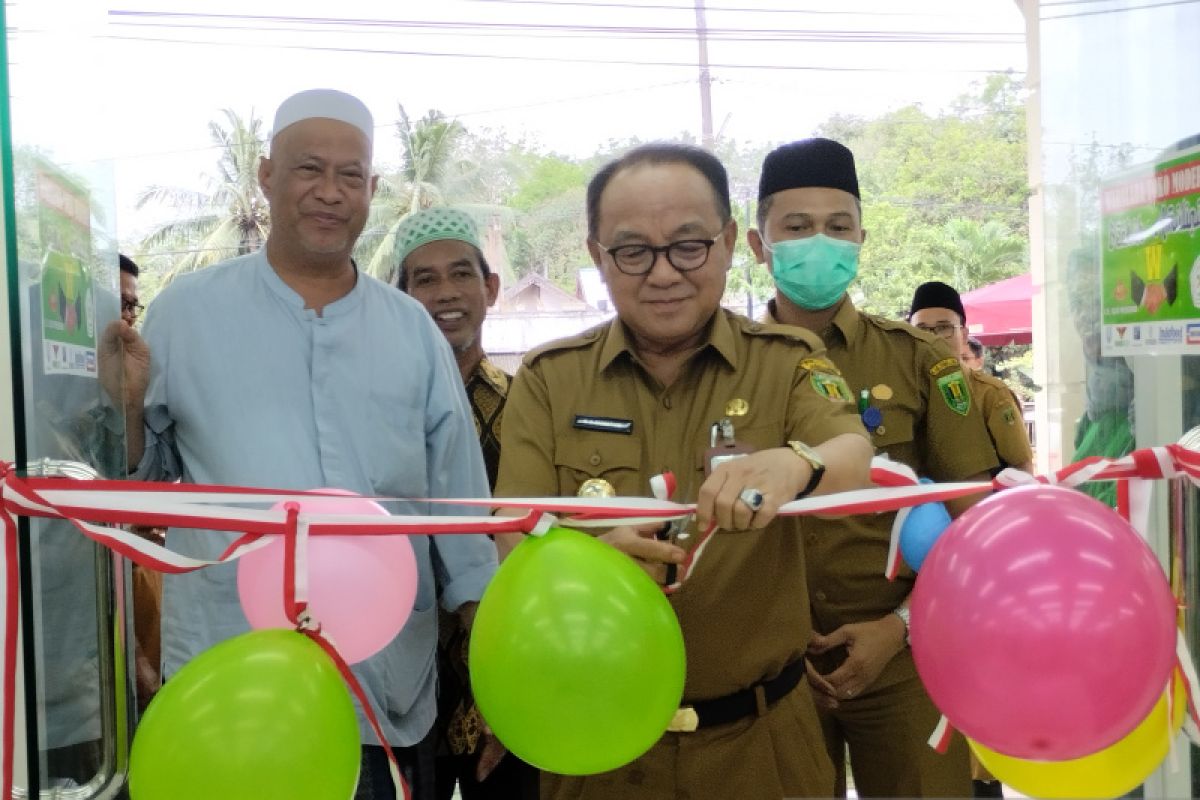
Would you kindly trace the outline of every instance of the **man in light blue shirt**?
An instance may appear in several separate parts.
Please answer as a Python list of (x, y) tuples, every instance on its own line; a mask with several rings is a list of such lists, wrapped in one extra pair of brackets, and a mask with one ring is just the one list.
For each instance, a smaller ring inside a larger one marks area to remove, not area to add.
[[(144, 344), (124, 334), (130, 458), (135, 478), (300, 489), (336, 487), (361, 493), (407, 497), (487, 496), (488, 486), (471, 415), (451, 350), (423, 308), (401, 292), (357, 271), (350, 254), (364, 224), (376, 182), (371, 173), (372, 116), (360, 100), (339, 92), (311, 89), (283, 102), (275, 118), (270, 157), (261, 161), (258, 178), (271, 207), (272, 230), (262, 250), (179, 278), (160, 294), (145, 317)], [(417, 793), (433, 777), (422, 769), (424, 741), (435, 717), (436, 578), (445, 608), (470, 616), (496, 566), (495, 548), (487, 536), (412, 536), (420, 577), (414, 612), (390, 646), (354, 667)], [(249, 628), (235, 590), (236, 565), (214, 567), (166, 580), (162, 648), (166, 677), (209, 646)], [(368, 798), (390, 791), (382, 748), (372, 748), (373, 735), (359, 720), (364, 743), (364, 766), (357, 797)], [(167, 546), (200, 558), (214, 558), (227, 547), (232, 535), (171, 529)], [(393, 513), (472, 513), (462, 508), (405, 502), (392, 505)]]

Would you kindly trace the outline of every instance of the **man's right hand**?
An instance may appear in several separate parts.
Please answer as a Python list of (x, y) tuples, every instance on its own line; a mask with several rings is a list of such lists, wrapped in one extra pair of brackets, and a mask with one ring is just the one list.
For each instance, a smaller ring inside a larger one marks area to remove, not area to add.
[(598, 538), (631, 557), (656, 583), (663, 584), (667, 573), (666, 564), (680, 564), (685, 560), (686, 554), (682, 548), (665, 541), (659, 541), (654, 538), (656, 532), (662, 528), (662, 523), (653, 523), (636, 527), (624, 526), (614, 528)]
[(149, 346), (136, 330), (122, 320), (114, 320), (102, 331), (98, 346), (98, 372), (102, 387), (116, 406), (126, 410), (136, 408), (139, 413), (148, 387), (151, 358)]

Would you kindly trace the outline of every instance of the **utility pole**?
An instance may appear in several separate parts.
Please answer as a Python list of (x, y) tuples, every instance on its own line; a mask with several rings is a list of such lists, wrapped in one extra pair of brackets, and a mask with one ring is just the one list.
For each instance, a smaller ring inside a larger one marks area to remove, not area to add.
[(706, 25), (704, 0), (695, 0), (696, 26), (699, 49), (699, 82), (701, 106), (702, 128), (702, 144), (704, 148), (710, 151), (714, 149), (715, 143), (713, 132), (713, 123), (711, 103), (711, 78), (708, 59), (707, 38), (708, 31)]

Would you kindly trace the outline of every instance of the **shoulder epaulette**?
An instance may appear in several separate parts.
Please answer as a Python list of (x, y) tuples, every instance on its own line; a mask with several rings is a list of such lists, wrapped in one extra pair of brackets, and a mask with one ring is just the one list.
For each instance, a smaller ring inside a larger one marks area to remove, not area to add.
[(732, 320), (739, 331), (755, 336), (784, 339), (790, 342), (803, 344), (813, 350), (822, 350), (825, 346), (818, 336), (804, 328), (780, 323), (755, 321), (741, 316), (734, 316)]
[(555, 352), (577, 349), (588, 346), (596, 342), (611, 323), (606, 322), (575, 335), (554, 340), (543, 344), (527, 352), (522, 360), (523, 365), (530, 365), (544, 355)]
[(974, 370), (971, 374), (971, 378), (985, 384), (998, 388), (1002, 388), (1010, 393), (1013, 391), (1006, 382), (992, 374), (983, 370)]
[(865, 313), (861, 315), (863, 321), (881, 330), (890, 331), (910, 336), (915, 339), (931, 343), (937, 341), (938, 337), (933, 333), (919, 329), (909, 323), (902, 320), (891, 319), (877, 315)]

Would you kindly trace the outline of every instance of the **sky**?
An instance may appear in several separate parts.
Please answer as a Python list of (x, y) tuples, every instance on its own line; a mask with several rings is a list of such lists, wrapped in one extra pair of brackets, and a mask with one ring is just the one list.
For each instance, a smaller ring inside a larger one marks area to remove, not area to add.
[[(609, 140), (673, 138), (685, 131), (701, 136), (696, 0), (439, 0), (435, 2), (268, 0), (16, 0), (7, 6), (15, 142), (32, 143), (114, 186), (117, 234), (125, 241), (147, 225), (147, 217), (132, 210), (134, 196), (152, 182), (199, 189), (217, 161), (207, 127), (226, 108), (270, 120), (280, 100), (295, 91), (322, 85), (360, 95), (376, 115), (376, 163), (396, 163), (400, 148), (394, 133), (400, 103), (413, 119), (436, 107), (474, 131), (500, 131), (568, 156), (588, 156)], [(714, 129), (719, 136), (762, 143), (802, 138), (834, 113), (875, 116), (914, 102), (936, 112), (991, 71), (1025, 69), (1024, 22), (1015, 0), (704, 0)]]

